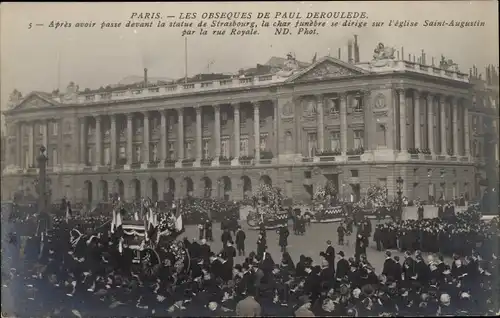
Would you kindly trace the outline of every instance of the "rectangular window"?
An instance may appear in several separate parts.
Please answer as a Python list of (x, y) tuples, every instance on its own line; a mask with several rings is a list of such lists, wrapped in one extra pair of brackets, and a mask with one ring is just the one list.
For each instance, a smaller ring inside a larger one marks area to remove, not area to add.
[(333, 98), (329, 100), (329, 110), (330, 114), (338, 114), (340, 109), (340, 99), (338, 98)]
[(92, 165), (94, 160), (93, 151), (93, 147), (88, 147), (87, 150), (87, 162), (90, 167)]
[(185, 158), (191, 159), (192, 157), (192, 141), (187, 141), (184, 143), (185, 149)]
[(248, 142), (248, 137), (244, 137), (240, 139), (240, 156), (247, 156), (249, 155)]
[(72, 131), (72, 123), (69, 121), (67, 121), (66, 123), (65, 121), (64, 128), (65, 133), (71, 133)]
[(362, 130), (358, 130), (354, 131), (354, 148), (357, 149), (362, 148), (364, 145), (364, 131)]
[(210, 157), (210, 139), (203, 139), (203, 158), (206, 159)]
[(354, 97), (354, 112), (362, 112), (363, 110), (363, 96), (359, 95), (358, 95)]
[(260, 150), (263, 151), (267, 149), (268, 134), (261, 134), (260, 137)]
[(135, 146), (135, 160), (136, 158), (135, 162), (141, 162), (141, 146)]
[(167, 128), (168, 132), (172, 132), (173, 130), (173, 128), (175, 124), (175, 117), (170, 116), (168, 117), (167, 118)]
[(352, 170), (351, 171), (351, 177), (359, 177), (359, 170), (354, 169)]
[(29, 151), (26, 149), (24, 153), (25, 153), (25, 168), (29, 168), (30, 162), (30, 158)]
[(173, 141), (169, 141), (168, 144), (168, 158), (172, 160), (174, 159), (175, 155), (175, 142)]
[(111, 163), (111, 158), (110, 149), (109, 147), (105, 147), (104, 150), (104, 164), (106, 165), (110, 165)]
[(52, 134), (53, 136), (57, 136), (58, 134), (58, 122), (53, 122), (52, 125)]
[(316, 155), (317, 147), (317, 134), (315, 133), (308, 133), (308, 137), (307, 141), (308, 145), (308, 153), (309, 157), (313, 157)]
[(52, 161), (52, 165), (54, 166), (58, 165), (58, 153), (56, 148), (53, 148), (52, 151), (51, 159)]
[(158, 159), (158, 148), (157, 144), (153, 144), (152, 148), (151, 152), (152, 150), (152, 161), (157, 161)]
[(230, 139), (228, 138), (223, 138), (221, 141), (221, 156), (225, 158), (229, 158), (230, 156)]
[(340, 150), (340, 132), (332, 132), (334, 131), (330, 132), (330, 149), (331, 151)]
[(126, 158), (126, 148), (124, 146), (120, 146), (119, 151), (119, 158)]

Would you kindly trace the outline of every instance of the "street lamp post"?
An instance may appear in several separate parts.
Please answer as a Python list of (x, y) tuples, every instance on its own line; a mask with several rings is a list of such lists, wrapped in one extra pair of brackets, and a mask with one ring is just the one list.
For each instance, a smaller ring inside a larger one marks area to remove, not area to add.
[(37, 159), (38, 166), (39, 170), (38, 181), (37, 187), (38, 185), (38, 195), (39, 193), (38, 202), (38, 212), (41, 213), (46, 211), (47, 205), (47, 188), (46, 167), (48, 159), (45, 154), (46, 148), (42, 145), (39, 150), (41, 151)]
[(399, 215), (401, 219), (403, 206), (402, 201), (402, 197), (404, 180), (403, 180), (400, 175), (396, 180), (397, 191), (398, 199), (398, 203)]

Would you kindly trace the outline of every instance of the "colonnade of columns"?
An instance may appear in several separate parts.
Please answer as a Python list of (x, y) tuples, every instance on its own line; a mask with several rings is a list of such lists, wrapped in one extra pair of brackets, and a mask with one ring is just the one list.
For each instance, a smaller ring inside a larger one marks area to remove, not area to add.
[[(470, 150), (469, 113), (464, 101), (455, 96), (446, 96), (442, 94), (430, 92), (421, 92), (415, 89), (399, 88), (397, 90), (399, 114), (398, 118), (398, 126), (400, 134), (399, 147), (400, 151), (406, 151), (411, 147), (418, 149), (428, 148), (431, 154), (446, 156), (446, 155), (457, 156), (469, 156)], [(412, 131), (406, 128), (410, 123), (413, 128), (412, 136), (413, 140), (406, 135)], [(422, 123), (420, 116), (422, 106), (425, 112), (423, 117), (426, 121), (426, 124)], [(407, 107), (408, 98), (409, 96), (413, 107)], [(436, 131), (439, 137), (435, 138), (434, 126), (436, 126)], [(451, 129), (447, 130), (447, 121), (450, 123)], [(447, 107), (451, 107), (449, 113), (445, 112)], [(408, 114), (407, 111), (413, 111), (413, 114)], [(459, 132), (459, 124), (462, 128)], [(409, 122), (413, 118), (413, 123)], [(427, 130), (423, 130), (423, 125)]]
[[(176, 146), (177, 150), (176, 160), (179, 162), (186, 158), (185, 149), (185, 108), (177, 108), (175, 112), (177, 119)], [(160, 110), (160, 127), (159, 158), (160, 162), (165, 163), (168, 159), (168, 151), (167, 130), (168, 118), (173, 113), (166, 110)], [(143, 123), (142, 154), (140, 162), (147, 165), (150, 161), (150, 146), (151, 136), (150, 121), (153, 115), (149, 112), (142, 112)], [(199, 163), (203, 159), (203, 141), (202, 110), (202, 106), (195, 106), (196, 119), (195, 130), (195, 164)], [(94, 166), (103, 166), (103, 161), (102, 150), (103, 146), (102, 135), (102, 119), (103, 115), (93, 115), (95, 122), (95, 159)], [(255, 159), (258, 163), (260, 156), (260, 110), (261, 102), (253, 103), (253, 135), (255, 154)], [(221, 110), (220, 105), (214, 105), (214, 131), (213, 136), (215, 144), (214, 152), (215, 156), (214, 161), (218, 161), (221, 154)], [(134, 151), (133, 146), (134, 130), (134, 113), (126, 114), (126, 131), (127, 139), (126, 159), (128, 165), (134, 162)], [(237, 160), (240, 156), (240, 103), (231, 104), (234, 114), (234, 126), (233, 137), (234, 142), (233, 157)], [(117, 146), (118, 142), (117, 137), (117, 114), (104, 115), (109, 116), (111, 125), (110, 139), (111, 155), (111, 166), (116, 165), (118, 156)], [(82, 133), (80, 139), (81, 154), (80, 163), (86, 163), (86, 150), (88, 146), (87, 133)], [(81, 128), (82, 132), (88, 132), (89, 117), (83, 117), (81, 120)]]
[[(469, 156), (470, 151), (469, 120), (468, 110), (464, 101), (459, 98), (431, 92), (424, 92), (406, 87), (397, 89), (396, 104), (398, 111), (395, 126), (399, 128), (399, 138), (396, 142), (396, 148), (404, 152), (411, 147), (420, 149), (428, 148), (432, 154), (440, 155)], [(118, 164), (119, 153), (118, 145), (119, 139), (117, 118), (120, 114), (94, 115), (95, 129), (93, 146), (90, 146), (88, 133), (89, 117), (78, 118), (78, 126), (73, 133), (78, 133), (79, 145), (76, 151), (80, 154), (75, 163), (82, 165), (88, 164), (87, 149), (93, 147), (95, 159), (94, 166), (103, 166), (103, 119), (109, 115), (110, 165), (114, 166)], [(179, 108), (174, 111), (165, 109), (159, 110), (160, 122), (159, 160), (164, 163), (169, 160), (168, 137), (169, 116), (177, 116), (177, 131), (175, 139), (177, 151), (176, 160), (181, 163), (185, 158), (185, 130), (184, 125), (186, 108)], [(338, 93), (339, 101), (340, 131), (340, 144), (342, 155), (346, 154), (348, 142), (347, 132), (348, 128), (348, 100), (349, 92)], [(318, 150), (323, 153), (325, 146), (325, 117), (324, 94), (315, 95), (316, 103)], [(150, 164), (150, 146), (151, 136), (150, 121), (154, 114), (149, 112), (142, 112), (143, 128), (141, 163)], [(125, 153), (127, 166), (134, 163), (134, 113), (125, 113), (126, 145)], [(203, 111), (201, 106), (194, 106), (196, 116), (195, 137), (195, 163), (199, 163), (203, 159), (203, 128), (202, 119)], [(214, 140), (214, 161), (217, 162), (222, 152), (221, 145), (221, 105), (212, 105), (214, 117), (214, 130), (212, 136)], [(263, 101), (252, 102), (253, 110), (253, 137), (256, 163), (260, 158), (260, 108)], [(234, 116), (233, 147), (232, 156), (237, 160), (240, 156), (240, 103), (230, 103)], [(20, 123), (17, 127), (16, 161), (20, 163), (25, 161), (23, 131)], [(30, 165), (35, 165), (35, 124), (29, 123), (28, 145)], [(278, 115), (277, 102), (273, 101), (274, 115), (273, 127), (274, 137), (273, 149), (277, 154), (279, 150), (278, 125)], [(41, 130), (43, 137), (42, 144), (47, 145), (49, 141), (48, 121), (44, 121)], [(448, 117), (445, 107), (450, 107), (451, 130), (446, 129)], [(413, 118), (413, 132), (407, 128), (408, 118)], [(364, 100), (371, 95), (367, 92), (361, 92)], [(426, 113), (420, 118), (422, 107)], [(407, 106), (409, 96), (412, 107)], [(413, 136), (413, 140), (407, 136), (409, 132)], [(409, 117), (408, 111), (413, 111), (413, 115)], [(365, 118), (365, 126), (368, 121), (373, 119)], [(58, 142), (63, 140), (59, 135)], [(459, 131), (459, 125), (464, 128)], [(61, 118), (57, 123), (62, 123)], [(59, 148), (59, 153), (64, 150)]]

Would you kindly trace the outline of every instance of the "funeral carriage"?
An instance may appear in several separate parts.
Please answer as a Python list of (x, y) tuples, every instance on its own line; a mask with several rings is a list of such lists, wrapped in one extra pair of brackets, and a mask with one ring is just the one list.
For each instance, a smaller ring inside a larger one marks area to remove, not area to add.
[[(167, 212), (161, 210), (157, 204), (153, 204), (150, 199), (145, 199), (141, 200), (139, 205), (134, 205), (135, 210), (127, 210), (130, 206), (118, 198), (113, 202), (112, 217), (110, 228), (111, 240), (116, 243), (116, 247), (122, 256), (125, 249), (131, 250), (133, 255), (132, 259), (126, 261), (132, 261), (132, 266), (138, 267), (142, 267), (144, 273), (150, 275), (155, 275), (161, 266), (174, 267), (177, 272), (188, 271), (190, 267), (190, 255), (183, 241), (177, 240), (178, 236), (184, 231), (181, 215), (172, 213), (175, 209)], [(72, 242), (86, 236), (72, 230)], [(88, 237), (89, 242), (92, 237)]]
[(267, 229), (274, 229), (288, 224), (288, 219), (291, 217), (289, 211), (283, 207), (283, 196), (281, 192), (281, 189), (264, 184), (262, 184), (252, 196), (253, 205), (247, 216), (247, 223), (251, 228), (255, 228), (263, 226)]
[(346, 212), (344, 206), (339, 203), (337, 199), (337, 192), (335, 187), (332, 182), (329, 181), (324, 187), (322, 186), (317, 187), (316, 191), (313, 197), (313, 202), (312, 211), (305, 213), (309, 213), (311, 218), (312, 218), (311, 222), (320, 223), (326, 223), (336, 221), (340, 218), (346, 217)]

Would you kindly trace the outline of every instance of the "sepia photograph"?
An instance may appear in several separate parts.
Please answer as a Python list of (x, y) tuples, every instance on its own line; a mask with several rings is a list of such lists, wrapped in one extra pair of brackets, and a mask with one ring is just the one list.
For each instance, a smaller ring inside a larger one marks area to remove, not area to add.
[(30, 318), (69, 317), (297, 317), (500, 316), (499, 223), (499, 58), (498, 3), (494, 1), (355, 1), (269, 1), (265, 2), (121, 3), (4, 3), (0, 4), (1, 201), (2, 317)]

